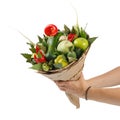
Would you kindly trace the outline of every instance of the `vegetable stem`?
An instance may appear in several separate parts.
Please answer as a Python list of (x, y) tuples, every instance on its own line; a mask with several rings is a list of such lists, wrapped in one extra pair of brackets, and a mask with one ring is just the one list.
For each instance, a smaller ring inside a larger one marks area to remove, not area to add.
[(18, 30), (17, 30), (22, 36), (28, 40), (29, 40), (30, 43), (34, 46), (36, 45), (26, 36), (21, 32)]

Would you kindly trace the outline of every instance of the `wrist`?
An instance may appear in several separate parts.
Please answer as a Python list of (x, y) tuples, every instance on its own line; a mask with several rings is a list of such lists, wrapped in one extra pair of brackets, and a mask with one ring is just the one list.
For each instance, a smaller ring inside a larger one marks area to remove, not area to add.
[(88, 100), (88, 96), (89, 90), (90, 90), (92, 86), (88, 86), (86, 90), (85, 91), (85, 95), (84, 96), (85, 100)]

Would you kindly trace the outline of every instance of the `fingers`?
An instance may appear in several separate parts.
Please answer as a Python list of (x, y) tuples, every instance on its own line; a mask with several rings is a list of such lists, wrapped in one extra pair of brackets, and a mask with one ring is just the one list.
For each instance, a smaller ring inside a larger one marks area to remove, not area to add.
[(64, 81), (65, 82), (61, 81), (55, 81), (55, 83), (56, 83), (58, 87), (65, 87), (66, 86), (66, 82)]
[(66, 91), (68, 87), (69, 81), (55, 81), (56, 85), (58, 86), (60, 90), (65, 91)]

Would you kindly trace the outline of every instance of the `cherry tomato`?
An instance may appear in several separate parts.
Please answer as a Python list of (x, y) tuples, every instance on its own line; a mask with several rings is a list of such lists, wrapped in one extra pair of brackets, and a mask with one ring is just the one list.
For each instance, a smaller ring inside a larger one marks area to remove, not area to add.
[(44, 33), (48, 36), (55, 36), (57, 34), (58, 30), (58, 29), (54, 24), (50, 24), (46, 26), (44, 30)]
[(75, 39), (73, 43), (75, 47), (80, 48), (83, 50), (86, 50), (87, 49), (89, 45), (88, 40), (87, 40), (84, 38), (79, 38)]

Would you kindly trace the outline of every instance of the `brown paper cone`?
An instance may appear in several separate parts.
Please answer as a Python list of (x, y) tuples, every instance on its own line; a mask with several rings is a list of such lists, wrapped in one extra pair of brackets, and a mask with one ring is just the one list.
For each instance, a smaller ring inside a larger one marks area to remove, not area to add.
[[(80, 59), (74, 62), (73, 62), (66, 67), (62, 69), (54, 70), (52, 70), (48, 73), (40, 71), (38, 72), (40, 73), (52, 80), (64, 80), (62, 81), (71, 80), (78, 80), (80, 77), (81, 73), (83, 69), (84, 63), (88, 50), (87, 49), (85, 53), (83, 53), (83, 54), (80, 58)], [(77, 107), (75, 108), (79, 108), (80, 106), (79, 97), (76, 96), (68, 93), (66, 93), (67, 96), (71, 103)]]

